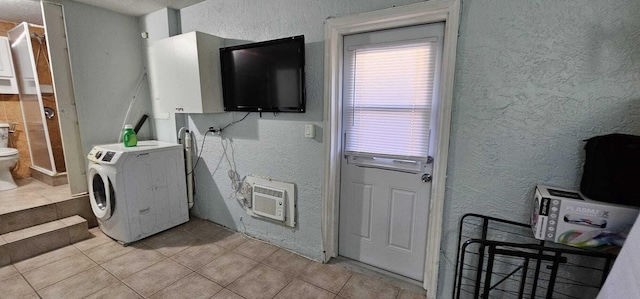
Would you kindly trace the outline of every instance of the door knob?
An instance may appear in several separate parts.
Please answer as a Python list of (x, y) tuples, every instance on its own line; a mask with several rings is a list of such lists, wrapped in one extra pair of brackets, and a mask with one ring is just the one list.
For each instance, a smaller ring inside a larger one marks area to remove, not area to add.
[(421, 178), (424, 183), (432, 181), (432, 175), (430, 174), (423, 174)]

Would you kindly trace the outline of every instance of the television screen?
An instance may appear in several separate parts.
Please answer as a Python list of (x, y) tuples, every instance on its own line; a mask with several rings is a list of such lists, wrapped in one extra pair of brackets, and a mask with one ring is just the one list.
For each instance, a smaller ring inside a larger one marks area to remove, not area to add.
[(221, 48), (220, 53), (223, 91), (224, 105), (225, 111), (287, 112), (305, 112), (304, 45), (304, 35), (280, 39), (237, 46)]

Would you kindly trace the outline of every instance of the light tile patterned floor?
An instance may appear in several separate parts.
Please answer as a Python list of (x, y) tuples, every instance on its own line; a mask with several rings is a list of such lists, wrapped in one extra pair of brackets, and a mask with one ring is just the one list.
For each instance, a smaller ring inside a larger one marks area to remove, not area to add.
[(4, 214), (37, 206), (60, 202), (67, 199), (71, 196), (69, 187), (68, 185), (50, 186), (44, 183), (31, 178), (16, 180), (16, 184), (20, 187), (10, 190), (0, 191), (0, 214)]
[(420, 295), (368, 276), (353, 272), (339, 265), (318, 263), (272, 245), (234, 233), (210, 222), (198, 219), (193, 219), (188, 223), (128, 246), (124, 247), (107, 237), (97, 228), (91, 230), (92, 238), (0, 269), (0, 298), (233, 298), (425, 298)]

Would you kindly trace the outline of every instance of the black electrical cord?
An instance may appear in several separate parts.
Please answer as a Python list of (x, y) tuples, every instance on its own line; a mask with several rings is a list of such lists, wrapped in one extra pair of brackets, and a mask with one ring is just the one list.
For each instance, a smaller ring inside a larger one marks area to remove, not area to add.
[(208, 133), (213, 133), (213, 131), (211, 130), (209, 130), (204, 134), (203, 139), (200, 148), (200, 150), (195, 164), (192, 168), (190, 172), (187, 173), (187, 175), (189, 175), (193, 173), (197, 166), (201, 158), (202, 153), (204, 148), (204, 144)]
[(252, 112), (247, 112), (247, 114), (239, 120), (235, 121), (232, 122), (225, 126), (218, 130), (220, 131), (220, 132), (232, 125), (242, 121)]
[(221, 128), (217, 130), (212, 127), (210, 127), (208, 131), (204, 134), (199, 153), (197, 157), (195, 165), (192, 167), (191, 171), (186, 174), (189, 175), (193, 173), (197, 166), (201, 158), (202, 153), (204, 148), (204, 144), (206, 139), (207, 134), (210, 133), (221, 132), (232, 125), (242, 121), (248, 117), (248, 115), (252, 112), (247, 112), (247, 114), (239, 120), (235, 121), (232, 122)]

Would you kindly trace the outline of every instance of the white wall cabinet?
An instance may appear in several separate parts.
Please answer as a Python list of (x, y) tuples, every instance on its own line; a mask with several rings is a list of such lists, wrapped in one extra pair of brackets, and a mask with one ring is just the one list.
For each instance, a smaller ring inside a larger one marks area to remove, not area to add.
[(149, 67), (152, 89), (154, 118), (169, 118), (169, 113), (215, 113), (224, 112), (221, 81), (219, 51), (223, 41), (222, 38), (195, 31), (152, 42), (149, 48)]
[(0, 37), (0, 94), (18, 94), (18, 89), (17, 82), (13, 65), (9, 41), (7, 37)]

